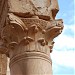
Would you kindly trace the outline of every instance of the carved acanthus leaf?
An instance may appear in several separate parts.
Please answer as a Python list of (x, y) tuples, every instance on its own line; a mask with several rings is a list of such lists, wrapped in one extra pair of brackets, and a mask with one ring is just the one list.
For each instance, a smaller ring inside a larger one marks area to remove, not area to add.
[(7, 47), (12, 49), (17, 45), (19, 44), (16, 42), (12, 42), (8, 44), (10, 45)]
[(30, 26), (30, 29), (33, 29), (34, 33), (37, 33), (39, 30), (37, 26), (37, 25), (34, 24)]
[(52, 41), (49, 46), (50, 50), (50, 54), (52, 51), (54, 50), (52, 50), (55, 42), (53, 41)]
[(47, 45), (48, 43), (44, 38), (40, 38), (39, 40), (38, 38), (38, 42), (43, 46)]
[(19, 44), (27, 45), (31, 42), (35, 40), (34, 39), (28, 36), (29, 37), (24, 37), (20, 42)]
[[(47, 26), (46, 27), (46, 31), (45, 36), (48, 41), (53, 39), (61, 33), (63, 29), (63, 22), (60, 18), (59, 20), (55, 20), (53, 23), (52, 20), (50, 24), (52, 24)], [(59, 23), (60, 23), (60, 24), (59, 25)]]
[(20, 26), (23, 30), (27, 30), (27, 28), (25, 24), (24, 25), (24, 21), (23, 23), (22, 21), (19, 17), (14, 15), (13, 13), (9, 13), (8, 16), (9, 16), (10, 24), (13, 24), (15, 27), (15, 25)]

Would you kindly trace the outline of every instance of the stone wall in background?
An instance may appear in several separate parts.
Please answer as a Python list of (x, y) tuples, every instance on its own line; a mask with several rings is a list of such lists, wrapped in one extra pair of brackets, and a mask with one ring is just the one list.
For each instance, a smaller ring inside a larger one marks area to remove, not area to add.
[(2, 54), (0, 54), (0, 75), (6, 75), (7, 65), (7, 59), (6, 55)]

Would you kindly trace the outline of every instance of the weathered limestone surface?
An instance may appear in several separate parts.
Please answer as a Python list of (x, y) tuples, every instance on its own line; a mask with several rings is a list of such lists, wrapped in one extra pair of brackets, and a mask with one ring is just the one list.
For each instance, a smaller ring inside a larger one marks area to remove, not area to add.
[(52, 75), (52, 61), (50, 57), (50, 52), (51, 54), (52, 50), (54, 43), (53, 39), (59, 35), (62, 31), (63, 27), (63, 23), (62, 19), (56, 20), (55, 21), (55, 17), (59, 9), (58, 5), (57, 0), (0, 0), (1, 5), (0, 7), (2, 10), (0, 12), (1, 17), (0, 18), (0, 52), (7, 55), (10, 59), (10, 74), (13, 75), (46, 75)]
[(6, 55), (2, 54), (0, 54), (0, 75), (6, 75), (7, 63), (7, 59)]
[(31, 16), (36, 15), (43, 19), (49, 20), (55, 18), (55, 16), (59, 9), (57, 2), (57, 0), (8, 0), (9, 6), (9, 12), (10, 12), (22, 17), (33, 17)]

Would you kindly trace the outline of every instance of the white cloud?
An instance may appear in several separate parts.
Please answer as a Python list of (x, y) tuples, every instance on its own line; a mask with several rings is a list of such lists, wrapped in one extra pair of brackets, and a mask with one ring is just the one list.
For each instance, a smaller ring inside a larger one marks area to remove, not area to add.
[(58, 38), (56, 38), (54, 46), (54, 49), (61, 50), (70, 50), (70, 49), (74, 50), (75, 44), (74, 38), (63, 35), (59, 36)]
[(74, 25), (68, 25), (64, 24), (64, 28), (63, 31), (66, 31), (66, 29), (71, 29), (69, 30), (74, 31), (75, 27), (75, 23)]
[[(66, 33), (65, 35), (66, 30), (70, 30), (70, 31), (74, 32), (74, 25), (65, 25), (63, 31), (59, 36), (54, 39), (55, 42), (54, 47), (55, 50), (74, 50), (75, 48), (75, 41), (73, 36), (72, 38), (73, 35), (71, 33), (69, 37)], [(69, 32), (68, 31), (68, 33), (69, 33)]]
[(74, 58), (75, 56), (75, 52), (73, 51), (53, 51), (53, 53), (51, 55), (52, 61), (57, 64), (67, 67), (74, 67), (75, 69), (75, 62)]
[[(75, 58), (74, 60), (75, 54), (75, 49), (74, 51), (75, 47), (75, 42), (74, 37), (69, 36), (66, 34), (65, 33), (67, 29), (69, 29), (74, 32), (74, 28), (75, 30), (74, 25), (65, 25), (64, 29), (62, 33), (63, 34), (61, 34), (56, 38), (54, 39), (55, 43), (54, 45), (53, 52), (51, 54), (52, 61), (57, 64), (64, 66), (70, 67), (74, 67), (75, 69), (75, 64), (74, 66), (75, 62)], [(72, 34), (72, 36), (73, 36), (73, 35)]]

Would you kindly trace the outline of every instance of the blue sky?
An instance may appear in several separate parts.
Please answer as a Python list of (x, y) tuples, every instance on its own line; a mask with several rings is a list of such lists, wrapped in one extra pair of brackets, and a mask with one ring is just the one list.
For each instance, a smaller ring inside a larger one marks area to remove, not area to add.
[(56, 19), (58, 19), (62, 18), (64, 22), (64, 27), (63, 31), (59, 36), (54, 39), (55, 43), (53, 50), (52, 54), (51, 52), (51, 56), (53, 63), (53, 67), (52, 65), (53, 71), (53, 75), (75, 75), (75, 63), (74, 65), (75, 61), (75, 58), (74, 60), (75, 54), (75, 48), (74, 44), (75, 46), (74, 35), (75, 28), (74, 24), (75, 26), (74, 21), (74, 16), (75, 18), (74, 11), (74, 4), (75, 4), (74, 0), (58, 0), (60, 10), (59, 11), (56, 17)]

